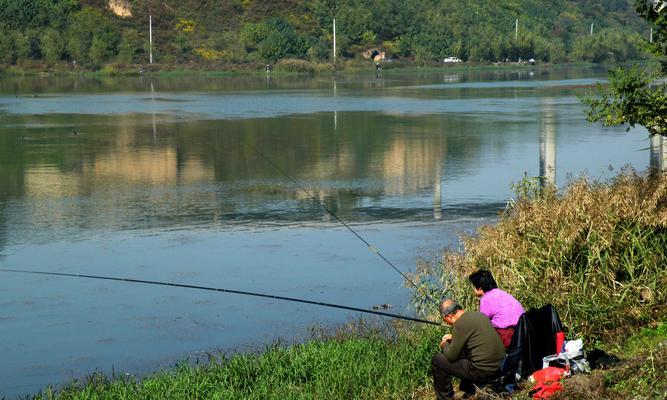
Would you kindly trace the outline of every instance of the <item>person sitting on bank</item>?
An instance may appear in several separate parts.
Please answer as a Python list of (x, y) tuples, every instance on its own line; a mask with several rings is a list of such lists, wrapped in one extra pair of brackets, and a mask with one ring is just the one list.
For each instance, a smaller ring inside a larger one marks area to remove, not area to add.
[(524, 309), (518, 300), (506, 292), (498, 288), (496, 282), (491, 273), (487, 270), (478, 270), (468, 277), (474, 288), (475, 295), (480, 298), (480, 312), (486, 315), (491, 321), (491, 323), (500, 336), (505, 348), (509, 347), (515, 328), (520, 317), (524, 313)]
[(452, 299), (445, 299), (440, 304), (440, 311), (443, 321), (452, 327), (452, 333), (444, 335), (440, 343), (441, 351), (433, 356), (431, 368), (437, 400), (454, 399), (454, 394), (451, 379), (454, 375), (462, 380), (459, 387), (468, 397), (475, 394), (475, 384), (487, 383), (496, 377), (505, 356), (505, 351), (502, 342), (487, 317), (478, 311), (466, 311)]

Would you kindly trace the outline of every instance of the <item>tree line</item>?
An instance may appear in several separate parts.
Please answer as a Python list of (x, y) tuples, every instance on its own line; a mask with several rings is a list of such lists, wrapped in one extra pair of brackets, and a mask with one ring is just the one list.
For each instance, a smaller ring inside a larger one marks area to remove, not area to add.
[(332, 62), (332, 20), (337, 19), (337, 59), (344, 60), (360, 58), (365, 49), (378, 48), (392, 58), (411, 60), (418, 64), (431, 64), (451, 55), (472, 62), (492, 62), (534, 58), (543, 62), (619, 61), (640, 58), (642, 38), (648, 35), (648, 24), (636, 15), (629, 0), (508, 0), (496, 2), (464, 2), (449, 0), (160, 0), (113, 1), (130, 10), (131, 16), (122, 17), (113, 13), (107, 0), (0, 0), (0, 63), (7, 65), (36, 61), (49, 63), (74, 62), (86, 68), (96, 69), (107, 63), (136, 64), (147, 63), (149, 50), (148, 29), (149, 14), (153, 22), (153, 50), (156, 62), (164, 64), (245, 64), (272, 63), (282, 59), (298, 59), (316, 62)]

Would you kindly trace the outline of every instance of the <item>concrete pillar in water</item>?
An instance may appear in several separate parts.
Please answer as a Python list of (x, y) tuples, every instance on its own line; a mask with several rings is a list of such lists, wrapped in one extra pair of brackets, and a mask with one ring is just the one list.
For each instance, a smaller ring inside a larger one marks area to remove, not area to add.
[(660, 155), (661, 135), (650, 135), (649, 140), (650, 138), (650, 156), (649, 165), (651, 169), (658, 170), (660, 169)]
[(650, 136), (650, 166), (651, 168), (664, 173), (667, 172), (667, 138), (661, 135), (656, 134)]
[(542, 185), (549, 184), (555, 184), (556, 172), (556, 147), (555, 143), (556, 133), (556, 120), (553, 105), (550, 103), (543, 103), (540, 142), (540, 178)]

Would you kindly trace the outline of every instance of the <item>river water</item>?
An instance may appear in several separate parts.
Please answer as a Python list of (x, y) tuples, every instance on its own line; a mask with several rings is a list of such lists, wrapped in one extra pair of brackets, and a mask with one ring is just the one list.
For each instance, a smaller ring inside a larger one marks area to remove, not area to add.
[[(559, 185), (583, 173), (597, 180), (612, 176), (626, 164), (641, 170), (650, 164), (646, 131), (609, 128), (587, 123), (578, 97), (606, 78), (606, 70), (589, 68), (527, 69), (460, 73), (449, 72), (365, 74), (319, 78), (260, 76), (156, 78), (5, 78), (0, 81), (0, 268), (113, 276), (245, 290), (367, 308), (390, 303), (392, 312), (409, 314), (410, 291), (402, 286), (403, 278), (310, 197), (315, 196), (402, 271), (414, 271), (417, 258), (433, 260), (443, 248), (459, 248), (459, 235), (493, 219), (512, 196), (511, 183), (542, 174)], [(346, 311), (222, 293), (75, 278), (0, 273), (0, 396), (16, 397), (95, 372), (140, 375), (216, 349), (228, 352), (256, 350), (279, 339), (289, 343), (307, 338), (312, 326), (334, 327), (359, 315)], [(305, 188), (300, 190), (284, 173)]]

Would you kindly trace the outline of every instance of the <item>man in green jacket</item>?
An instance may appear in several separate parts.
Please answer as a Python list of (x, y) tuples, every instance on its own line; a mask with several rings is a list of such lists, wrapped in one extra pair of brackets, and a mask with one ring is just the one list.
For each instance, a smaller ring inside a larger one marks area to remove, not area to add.
[(440, 343), (441, 351), (432, 357), (432, 372), (437, 400), (454, 399), (454, 393), (450, 377), (455, 376), (461, 379), (460, 389), (468, 396), (473, 395), (475, 391), (474, 383), (480, 384), (485, 383), (495, 378), (499, 370), (505, 355), (505, 349), (498, 334), (485, 315), (477, 311), (464, 311), (461, 306), (451, 299), (445, 299), (440, 304), (440, 311), (443, 321), (452, 327), (452, 333), (444, 335)]

